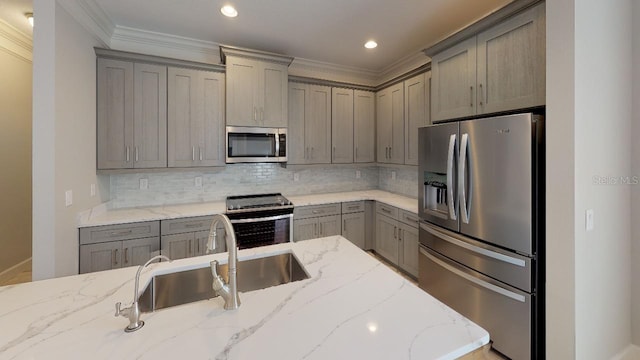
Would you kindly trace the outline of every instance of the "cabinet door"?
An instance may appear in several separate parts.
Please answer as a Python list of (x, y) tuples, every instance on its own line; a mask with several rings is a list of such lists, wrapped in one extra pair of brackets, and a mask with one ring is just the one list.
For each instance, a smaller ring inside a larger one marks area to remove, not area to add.
[(398, 264), (399, 258), (399, 246), (397, 221), (381, 214), (376, 214), (376, 242), (375, 251), (382, 256), (394, 264)]
[(308, 148), (305, 141), (305, 129), (308, 123), (310, 126), (310, 120), (306, 117), (311, 115), (311, 111), (307, 109), (309, 96), (309, 85), (298, 83), (289, 83), (288, 116), (288, 134), (287, 138), (288, 152), (287, 156), (288, 160), (288, 164), (304, 164), (307, 162)]
[[(195, 247), (194, 256), (199, 256), (206, 255), (207, 251), (206, 247), (208, 241), (209, 231), (200, 231), (194, 233), (195, 243), (194, 241)], [(224, 226), (218, 226), (216, 233), (216, 248), (211, 252), (214, 253), (226, 252), (226, 234)]]
[(258, 74), (259, 70), (259, 62), (244, 58), (227, 56), (226, 67), (226, 122), (227, 126), (258, 126), (258, 111), (255, 97), (258, 92), (255, 90), (256, 86), (256, 82), (259, 78)]
[(261, 126), (268, 127), (279, 127), (286, 128), (288, 124), (287, 119), (287, 115), (288, 105), (287, 107), (288, 68), (286, 65), (265, 62), (260, 65), (260, 74), (261, 78), (257, 83), (262, 85), (258, 89), (261, 93), (258, 99), (262, 99), (260, 106), (260, 120)]
[(319, 233), (318, 230), (318, 222), (317, 218), (310, 218), (306, 219), (294, 220), (294, 242), (317, 238)]
[(402, 83), (392, 86), (390, 90), (391, 102), (391, 140), (389, 152), (389, 160), (388, 162), (396, 164), (404, 164), (404, 139), (405, 135), (404, 126), (404, 87)]
[(199, 93), (203, 95), (197, 98), (202, 102), (198, 104), (198, 110), (201, 115), (201, 124), (198, 128), (200, 132), (198, 147), (197, 160), (199, 166), (224, 166), (225, 162), (225, 120), (224, 116), (225, 102), (225, 73), (198, 71), (199, 89)]
[(136, 239), (123, 241), (122, 246), (123, 250), (122, 261), (122, 267), (144, 265), (148, 260), (160, 253), (160, 237), (152, 237), (150, 238)]
[(323, 217), (318, 218), (319, 237), (324, 237), (337, 235), (341, 235), (341, 215), (335, 215), (331, 216)]
[(134, 168), (152, 168), (167, 167), (167, 66), (135, 63), (134, 69)]
[(404, 163), (410, 165), (418, 165), (418, 128), (425, 126), (429, 124), (428, 118), (428, 114), (426, 106), (427, 92), (426, 74), (421, 74), (404, 81), (404, 88), (405, 126), (405, 154)]
[(391, 142), (391, 133), (392, 125), (391, 127), (392, 110), (390, 89), (388, 88), (379, 91), (376, 95), (376, 111), (377, 147), (377, 162), (386, 163), (389, 161), (389, 149)]
[(541, 4), (477, 35), (478, 103), (478, 113), (489, 113), (543, 105), (545, 101), (545, 6)]
[(161, 248), (162, 254), (173, 260), (195, 256), (196, 247), (194, 233), (190, 232), (190, 233), (177, 234), (173, 235), (164, 235), (161, 239)]
[(109, 242), (85, 245), (80, 245), (80, 273), (86, 273), (113, 269), (122, 267), (122, 263), (121, 259), (122, 253), (122, 241), (112, 241), (114, 242)]
[(195, 166), (196, 162), (198, 140), (201, 135), (201, 130), (199, 127), (201, 121), (198, 103), (202, 100), (197, 98), (203, 94), (198, 94), (198, 71), (194, 70), (179, 68), (168, 68), (168, 167), (188, 167)]
[(418, 276), (418, 262), (419, 246), (418, 229), (414, 227), (402, 223), (398, 223), (399, 229), (401, 246), (400, 247), (401, 255), (399, 261), (399, 266), (412, 275), (416, 277)]
[(97, 169), (116, 169), (133, 167), (133, 121), (134, 115), (133, 98), (133, 63), (124, 61), (100, 58), (97, 62)]
[(354, 156), (354, 162), (359, 163), (364, 163), (375, 162), (375, 94), (371, 92), (359, 90), (355, 90), (354, 93)]
[(356, 245), (362, 249), (366, 248), (365, 247), (365, 212), (357, 212), (359, 213), (342, 214), (342, 236), (346, 238)]
[(332, 88), (332, 112), (331, 123), (332, 133), (331, 137), (332, 141), (332, 163), (353, 163), (353, 154), (354, 148), (353, 143), (354, 109), (353, 111), (354, 97), (354, 93), (352, 89)]
[(476, 110), (476, 37), (473, 37), (433, 56), (432, 61), (432, 82), (431, 105), (432, 121), (450, 119), (474, 115)]
[(307, 116), (308, 122), (305, 128), (305, 142), (307, 145), (307, 163), (331, 163), (331, 88), (326, 86), (309, 85), (309, 102), (308, 107), (309, 113)]

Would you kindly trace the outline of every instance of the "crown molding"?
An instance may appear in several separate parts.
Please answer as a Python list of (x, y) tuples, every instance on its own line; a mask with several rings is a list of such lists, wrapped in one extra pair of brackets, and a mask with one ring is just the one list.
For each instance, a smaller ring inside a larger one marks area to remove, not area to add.
[(32, 63), (33, 47), (32, 38), (6, 22), (0, 19), (0, 49), (27, 62)]
[(422, 51), (416, 49), (416, 51), (398, 60), (384, 68), (379, 74), (377, 81), (377, 86), (393, 81), (393, 79), (397, 78), (416, 69), (423, 67), (431, 62), (431, 59), (425, 55)]
[(104, 10), (93, 0), (58, 0), (58, 3), (77, 21), (86, 29), (104, 46), (110, 46), (111, 38), (115, 28), (115, 25)]
[(355, 84), (370, 87), (376, 86), (379, 78), (379, 72), (355, 67), (341, 65), (302, 58), (295, 58), (293, 62), (289, 67), (289, 74), (295, 76), (307, 78), (315, 78), (330, 81)]
[(232, 56), (244, 58), (261, 60), (280, 64), (285, 65), (288, 67), (295, 58), (289, 56), (263, 51), (256, 50), (237, 47), (219, 45), (221, 61), (222, 63), (226, 64), (226, 56)]
[(114, 49), (148, 54), (211, 64), (220, 64), (220, 45), (214, 42), (201, 40), (163, 33), (144, 30), (121, 26), (116, 26), (111, 39), (111, 47)]

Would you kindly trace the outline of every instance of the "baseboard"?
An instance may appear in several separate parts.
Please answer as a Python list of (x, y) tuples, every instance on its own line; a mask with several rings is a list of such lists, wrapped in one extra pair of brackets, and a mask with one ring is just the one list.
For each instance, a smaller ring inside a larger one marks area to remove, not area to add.
[(640, 359), (640, 347), (632, 344), (629, 344), (628, 346), (619, 353), (612, 357), (611, 360), (635, 360)]
[(27, 271), (31, 271), (32, 267), (32, 259), (31, 257), (1, 272), (0, 273), (0, 284), (1, 284), (16, 276), (19, 273)]

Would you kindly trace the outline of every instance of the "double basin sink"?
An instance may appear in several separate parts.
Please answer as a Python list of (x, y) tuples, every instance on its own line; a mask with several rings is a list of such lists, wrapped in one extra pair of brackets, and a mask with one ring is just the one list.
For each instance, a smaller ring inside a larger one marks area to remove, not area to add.
[[(196, 269), (154, 276), (139, 298), (139, 304), (141, 312), (152, 312), (156, 310), (212, 298), (217, 296), (212, 288), (213, 277), (210, 266)], [(246, 292), (284, 284), (309, 278), (303, 267), (292, 253), (281, 254), (241, 261), (237, 262), (237, 283), (239, 292)], [(226, 281), (228, 278), (228, 264), (220, 264), (217, 271)]]

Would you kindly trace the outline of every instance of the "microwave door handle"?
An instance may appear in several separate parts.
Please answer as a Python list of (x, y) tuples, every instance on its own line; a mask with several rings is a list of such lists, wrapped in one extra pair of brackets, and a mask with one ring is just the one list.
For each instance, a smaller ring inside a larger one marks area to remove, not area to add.
[(280, 134), (276, 133), (274, 137), (275, 145), (275, 152), (274, 156), (277, 157), (279, 157), (280, 151)]
[(458, 180), (458, 184), (460, 195), (460, 205), (459, 203), (461, 218), (463, 223), (468, 224), (470, 215), (469, 211), (470, 209), (470, 201), (467, 201), (466, 186), (466, 180), (467, 170), (466, 166), (468, 154), (468, 143), (469, 135), (465, 132), (461, 137), (460, 153), (459, 162)]
[(447, 175), (446, 179), (447, 183), (447, 203), (449, 212), (449, 216), (451, 220), (457, 220), (456, 210), (454, 206), (453, 192), (453, 181), (454, 161), (454, 157), (456, 142), (457, 134), (451, 134), (450, 136), (448, 153), (447, 164)]

